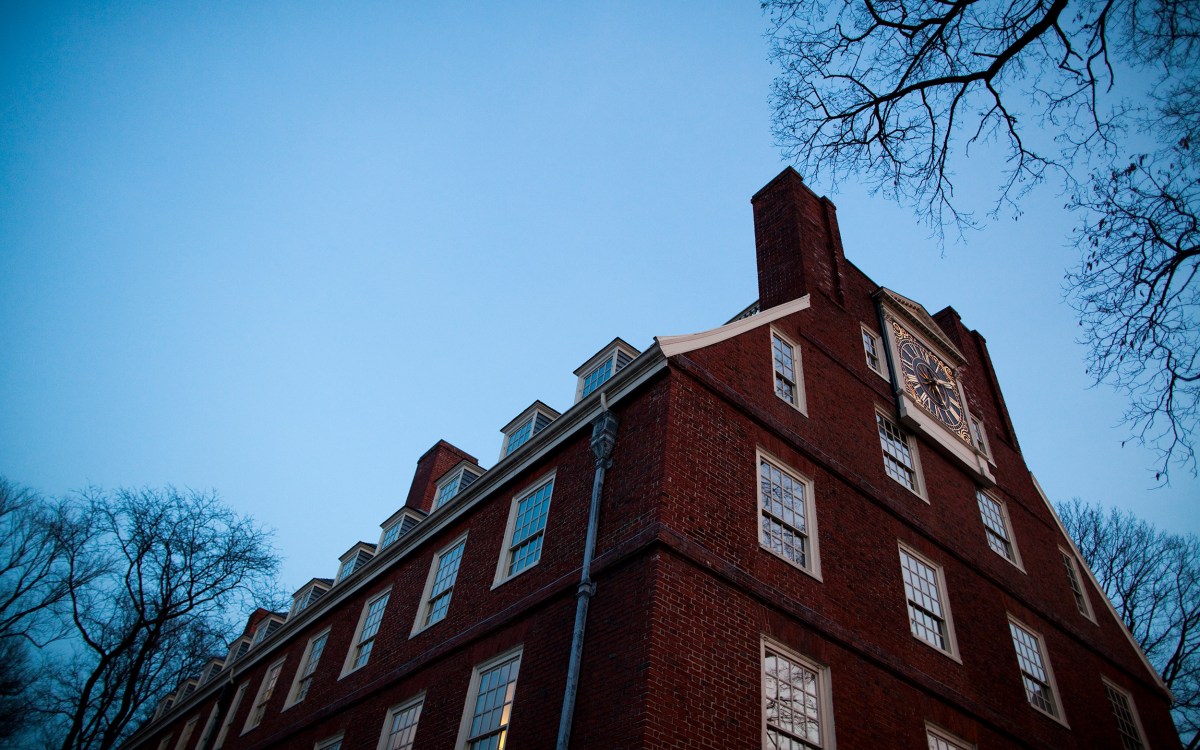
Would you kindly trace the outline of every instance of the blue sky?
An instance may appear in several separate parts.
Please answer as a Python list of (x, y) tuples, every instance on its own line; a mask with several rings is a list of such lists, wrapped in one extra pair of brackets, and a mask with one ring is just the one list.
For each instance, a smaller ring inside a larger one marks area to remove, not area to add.
[[(750, 196), (785, 166), (770, 136), (766, 23), (755, 3), (460, 4), (344, 3), (12, 3), (0, 11), (0, 473), (51, 494), (93, 485), (215, 488), (232, 505), (276, 529), (288, 588), (336, 570), (336, 558), (358, 540), (377, 540), (379, 524), (403, 502), (417, 457), (441, 437), (493, 464), (500, 450), (500, 428), (537, 397), (562, 410), (573, 401), (575, 368), (616, 334), (642, 349), (655, 337), (718, 326), (757, 296)], [(847, 256), (877, 281), (936, 310), (949, 304), (986, 337), (1027, 461), (1051, 497), (1117, 504), (1172, 530), (1200, 532), (1200, 482), (1180, 472), (1171, 488), (1154, 490), (1152, 454), (1122, 442), (1121, 399), (1104, 388), (1089, 389), (1074, 317), (1062, 300), (1062, 273), (1076, 255), (1065, 239), (1073, 223), (1052, 191), (1036, 194), (1019, 221), (1003, 219), (942, 252), (917, 219), (847, 180), (835, 195)], [(958, 175), (968, 198), (992, 185), (985, 153), (976, 174)]]

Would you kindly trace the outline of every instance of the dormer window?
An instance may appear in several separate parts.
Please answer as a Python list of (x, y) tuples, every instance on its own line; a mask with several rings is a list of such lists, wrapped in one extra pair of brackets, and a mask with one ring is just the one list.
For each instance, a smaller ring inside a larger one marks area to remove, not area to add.
[(335, 582), (341, 582), (372, 559), (375, 553), (376, 546), (365, 542), (359, 542), (340, 558), (341, 564)]
[(539, 401), (535, 402), (501, 430), (505, 437), (501, 458), (505, 457), (522, 446), (559, 416), (559, 413)]
[(231, 645), (229, 652), (225, 661), (225, 666), (227, 667), (245, 654), (250, 649), (251, 643), (251, 638), (244, 636), (236, 640)]
[(381, 526), (383, 530), (379, 547), (381, 549), (388, 547), (406, 534), (422, 520), (424, 514), (414, 509), (405, 507), (387, 519)]
[(326, 578), (315, 578), (295, 593), (293, 597), (293, 604), (288, 616), (293, 616), (301, 612), (311, 605), (327, 592), (334, 582)]
[(577, 402), (588, 396), (640, 354), (641, 353), (618, 337), (592, 357), (573, 373), (579, 378), (575, 402)]
[(217, 658), (210, 660), (201, 673), (200, 684), (205, 684), (210, 681), (222, 671), (224, 664), (224, 660)]
[(434, 504), (435, 509), (441, 506), (470, 485), (482, 474), (481, 468), (466, 461), (462, 461), (452, 469), (437, 483), (437, 487)]
[(284, 618), (278, 614), (272, 614), (259, 623), (255, 631), (251, 645), (256, 646), (262, 642), (283, 624)]
[(198, 685), (198, 681), (195, 679), (189, 679), (182, 684), (177, 692), (181, 699), (186, 697), (193, 693)]

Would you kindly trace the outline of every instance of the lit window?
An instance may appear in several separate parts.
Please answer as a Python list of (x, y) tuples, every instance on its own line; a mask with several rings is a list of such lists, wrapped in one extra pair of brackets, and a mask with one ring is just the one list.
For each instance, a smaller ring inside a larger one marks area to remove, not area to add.
[(937, 727), (927, 724), (927, 734), (928, 750), (974, 750), (974, 745), (963, 740)]
[(902, 545), (899, 550), (902, 576), (906, 599), (911, 631), (916, 638), (950, 655), (955, 655), (955, 647), (942, 569)]
[(1132, 697), (1126, 692), (1104, 679), (1105, 689), (1117, 723), (1118, 731), (1122, 741), (1123, 750), (1144, 750), (1146, 743), (1139, 718), (1133, 706)]
[(248, 731), (258, 726), (261, 722), (265, 715), (268, 701), (271, 697), (283, 666), (283, 661), (279, 661), (270, 667), (261, 684), (256, 697), (253, 708), (248, 718), (244, 731)]
[(828, 702), (829, 691), (828, 670), (772, 643), (764, 641), (762, 655), (765, 736), (763, 747), (768, 748), (784, 748), (800, 750), (804, 748), (828, 748), (833, 746), (832, 715)]
[(485, 663), (474, 670), (458, 746), (466, 750), (500, 750), (506, 746), (507, 737), (521, 657), (521, 652), (517, 651)]
[(815, 533), (815, 513), (813, 507), (813, 491), (811, 482), (777, 464), (760, 454), (759, 467), (760, 545), (809, 572), (819, 576), (819, 566)]
[(329, 631), (327, 630), (309, 641), (301, 662), (301, 668), (297, 671), (292, 692), (292, 697), (288, 705), (292, 705), (305, 699), (310, 689), (319, 662), (328, 639)]
[(368, 602), (364, 607), (353, 646), (347, 657), (347, 663), (343, 669), (343, 675), (367, 664), (376, 639), (389, 598), (390, 592), (385, 592)]
[(802, 368), (800, 360), (800, 350), (794, 343), (776, 331), (772, 330), (772, 351), (774, 378), (774, 391), (779, 398), (804, 413), (806, 409), (805, 397), (802, 379)]
[(1074, 555), (1060, 547), (1060, 555), (1066, 574), (1078, 611), (1086, 617), (1094, 621), (1094, 616), (1088, 599), (1082, 586), (1076, 561)]
[(909, 437), (897, 427), (894, 423), (877, 412), (876, 415), (879, 435), (883, 452), (885, 470), (889, 476), (916, 494), (921, 494), (915, 452), (910, 444)]
[(452, 471), (437, 484), (437, 492), (434, 504), (435, 509), (441, 506), (469, 486), (478, 478), (479, 474), (463, 465)]
[(553, 476), (533, 489), (517, 495), (511, 507), (504, 545), (496, 580), (497, 584), (512, 577), (537, 564), (541, 556), (544, 534), (553, 488)]
[(424, 604), (414, 626), (413, 634), (444, 619), (448, 610), (465, 547), (466, 538), (462, 537), (454, 542), (436, 556), (427, 579), (423, 600)]
[(1054, 718), (1061, 720), (1061, 713), (1054, 685), (1053, 676), (1046, 658), (1041, 636), (1029, 630), (1010, 619), (1010, 629), (1027, 698), (1032, 706)]
[(414, 699), (390, 709), (384, 724), (383, 733), (379, 746), (380, 750), (412, 750), (423, 703), (423, 694)]
[(238, 688), (230, 705), (227, 713), (222, 723), (221, 728), (213, 747), (218, 750), (222, 747), (232, 725), (235, 716), (246, 691), (248, 686), (248, 682), (243, 682)]
[(887, 374), (882, 359), (882, 345), (879, 337), (864, 326), (861, 328), (864, 351), (866, 362), (869, 368), (876, 373), (886, 378)]
[(1019, 565), (1016, 549), (1012, 541), (1013, 537), (1011, 527), (1006, 508), (1003, 503), (981, 490), (977, 490), (977, 500), (988, 546), (998, 554), (1014, 564)]

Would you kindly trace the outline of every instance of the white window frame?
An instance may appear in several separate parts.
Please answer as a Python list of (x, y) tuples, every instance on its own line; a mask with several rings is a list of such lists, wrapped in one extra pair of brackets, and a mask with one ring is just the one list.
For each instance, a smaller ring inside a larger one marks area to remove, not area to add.
[(213, 746), (214, 750), (219, 750), (222, 748), (234, 721), (241, 702), (248, 688), (249, 680), (246, 680), (239, 685), (236, 691), (220, 730)]
[[(771, 361), (771, 388), (776, 397), (794, 408), (802, 414), (808, 417), (801, 348), (793, 339), (772, 325), (770, 329)], [(795, 381), (792, 383), (794, 398), (790, 401), (779, 394), (776, 385), (776, 379), (784, 376), (779, 372), (775, 357), (775, 351), (776, 339), (791, 349), (793, 374)]]
[[(517, 678), (512, 681), (514, 696), (510, 706), (515, 706), (515, 691), (519, 678), (521, 663), (523, 659), (523, 644), (506, 651), (474, 667), (468, 689), (458, 736), (455, 746), (456, 750), (465, 750), (470, 739), (470, 730), (479, 696), (479, 690), (482, 676), (493, 669), (506, 663), (515, 657), (517, 661)], [(505, 729), (505, 738), (507, 741), (507, 732), (511, 725), (511, 708), (508, 714), (509, 721), (503, 725)]]
[(433, 626), (445, 619), (445, 615), (437, 620), (426, 624), (426, 620), (432, 608), (433, 589), (444, 558), (448, 554), (462, 544), (463, 550), (458, 561), (458, 567), (454, 574), (454, 579), (450, 585), (450, 601), (447, 605), (447, 615), (449, 606), (453, 599), (453, 592), (457, 577), (461, 569), (468, 532), (464, 533), (442, 548), (434, 553), (421, 597), (416, 618), (409, 636), (411, 638), (428, 628)]
[[(864, 324), (860, 324), (863, 338), (862, 340), (864, 355), (864, 361), (870, 371), (878, 375), (886, 381), (891, 381), (887, 371), (887, 367), (886, 354), (883, 345), (882, 338), (871, 330)], [(867, 344), (868, 337), (873, 344), (875, 352), (875, 356), (878, 363), (878, 368), (871, 366)]]
[(202, 731), (197, 747), (204, 747), (207, 739), (215, 729), (219, 711), (219, 703), (214, 703)]
[[(471, 483), (478, 480), (483, 474), (469, 471), (469, 466), (466, 462), (462, 462), (457, 469), (453, 469), (445, 476), (436, 483), (433, 502), (433, 510), (440, 508), (463, 491), (462, 482), (463, 477), (469, 473), (475, 478)], [(452, 483), (456, 484), (453, 494), (443, 498), (442, 496), (445, 488)]]
[[(880, 442), (881, 457), (885, 474), (889, 479), (907, 490), (928, 504), (929, 500), (926, 494), (918, 446), (914, 435), (895, 420), (887, 415), (882, 408), (876, 407), (875, 412), (877, 419), (873, 426), (876, 439)], [(902, 463), (885, 450), (880, 434), (880, 419), (892, 427), (904, 440), (912, 462), (911, 470), (915, 487), (910, 487), (887, 471), (889, 457), (898, 463)]]
[[(1051, 718), (1064, 726), (1068, 726), (1063, 709), (1060, 690), (1057, 685), (1045, 641), (1041, 633), (1026, 625), (1010, 613), (1008, 617), (1011, 639), (1017, 664), (1021, 690), (1026, 694), (1027, 703), (1035, 710), (1042, 714)], [(1033, 639), (1036, 644), (1042, 668), (1046, 675), (1046, 683), (1051, 695), (1054, 711), (1047, 711), (1030, 699), (1029, 692), (1025, 686), (1025, 673), (1017, 647), (1016, 635), (1011, 631), (1014, 627), (1020, 630)]]
[(1059, 546), (1060, 557), (1069, 589), (1072, 595), (1077, 611), (1093, 623), (1097, 622), (1089, 597), (1083, 583), (1083, 578), (1080, 572), (1078, 561), (1074, 553), (1066, 548)]
[(279, 681), (286, 657), (271, 664), (264, 674), (242, 731), (245, 734), (261, 725), (266, 716), (267, 704), (274, 693)]
[(994, 463), (992, 456), (984, 422), (974, 415), (969, 415), (972, 440), (975, 447), (990, 463)]
[(511, 503), (503, 543), (501, 547), (492, 588), (493, 589), (537, 567), (545, 550), (545, 538), (551, 507), (553, 503), (553, 489), (552, 487), (546, 510), (546, 519), (539, 533), (542, 538), (542, 547), (536, 560), (521, 570), (510, 575), (508, 571), (513, 553), (512, 545), (520, 503), (538, 493), (547, 485), (554, 483), (557, 470), (553, 470), (513, 495)]
[[(319, 665), (320, 661), (329, 645), (328, 639), (331, 633), (331, 626), (330, 626), (312, 636), (308, 641), (296, 670), (283, 707), (284, 711), (303, 701), (307, 694), (302, 697), (298, 695), (307, 670), (314, 647), (318, 640), (325, 638), (321, 650), (317, 655), (317, 661), (312, 666), (312, 673), (315, 677), (315, 672)], [(311, 687), (312, 677), (308, 680)]]
[(816, 674), (818, 729), (821, 736), (819, 744), (813, 745), (823, 750), (831, 750), (836, 747), (830, 668), (800, 653), (763, 634), (760, 638), (760, 658), (759, 662), (761, 706), (760, 715), (760, 732), (763, 749), (774, 747), (768, 737), (768, 695), (766, 661), (768, 650)]
[(1102, 675), (1101, 679), (1106, 691), (1106, 696), (1112, 708), (1115, 720), (1118, 727), (1118, 734), (1122, 739), (1122, 744), (1125, 745), (1126, 734), (1122, 726), (1123, 722), (1121, 717), (1117, 714), (1117, 708), (1113, 703), (1113, 693), (1123, 699), (1131, 720), (1131, 727), (1137, 736), (1130, 738), (1141, 744), (1141, 750), (1147, 750), (1149, 746), (1141, 720), (1131, 693)]
[(314, 750), (331, 750), (334, 748), (340, 748), (344, 737), (344, 733), (340, 733), (338, 734), (319, 741), (314, 744)]
[[(1023, 572), (1025, 572), (1008, 511), (1006, 502), (992, 493), (976, 487), (976, 500), (980, 515), (980, 519), (983, 530), (985, 543), (991, 551)], [(988, 525), (985, 519), (981, 498), (985, 498), (995, 503), (998, 507), (998, 513), (1001, 523), (1001, 529), (1006, 536), (1005, 541), (1011, 551), (1011, 557), (996, 550), (991, 541), (991, 536), (995, 533)]]
[(935, 748), (932, 743), (935, 739), (944, 744), (950, 746), (945, 750), (976, 750), (977, 746), (973, 743), (967, 741), (941, 727), (926, 721), (926, 728), (927, 742), (929, 745), (929, 750), (943, 750), (940, 748)]
[(198, 723), (199, 716), (198, 714), (190, 719), (185, 725), (175, 746), (175, 750), (184, 750), (193, 733)]
[[(819, 540), (815, 502), (815, 492), (813, 480), (761, 448), (756, 449), (755, 475), (757, 512), (756, 521), (756, 530), (760, 547), (819, 581), (822, 580), (820, 563)], [(768, 516), (774, 521), (794, 532), (798, 531), (772, 513), (768, 514), (765, 508), (762, 487), (762, 466), (764, 462), (778, 470), (803, 488), (805, 521), (806, 563), (802, 565), (764, 542), (762, 530), (763, 519)]]
[[(390, 596), (393, 587), (389, 587), (373, 595), (365, 601), (346, 655), (342, 669), (338, 679), (342, 679), (353, 672), (366, 667), (371, 659), (368, 654), (368, 661), (358, 666), (354, 665), (364, 644), (360, 642), (365, 625), (372, 605), (381, 599), (387, 597), (389, 601), (383, 605), (380, 622), (380, 628), (386, 613), (387, 603), (390, 603)], [(378, 638), (379, 632), (378, 629), (371, 639), (372, 644)]]
[[(915, 639), (960, 663), (961, 659), (956, 638), (952, 612), (943, 567), (928, 557), (902, 542), (898, 542), (901, 567), (901, 582), (906, 604), (906, 613), (910, 627), (910, 633)], [(940, 645), (923, 637), (914, 631), (914, 607), (924, 612), (929, 610), (916, 604), (908, 594), (908, 586), (904, 581), (904, 555), (933, 570), (937, 599), (936, 603), (942, 610), (945, 646)]]
[(310, 598), (318, 589), (322, 592), (318, 599), (325, 594), (329, 592), (332, 584), (327, 584), (317, 581), (312, 581), (299, 590), (293, 595), (293, 602), (288, 615), (289, 618), (293, 617), (306, 610), (316, 602)]
[[(423, 709), (423, 704), (426, 692), (422, 691), (408, 700), (392, 707), (386, 712), (377, 750), (394, 750), (387, 745), (390, 739), (390, 731), (396, 716), (416, 708), (416, 715), (412, 725), (414, 729), (414, 742), (416, 729), (419, 725), (420, 715)], [(407, 746), (395, 750), (410, 750), (414, 744), (410, 742)]]
[(170, 742), (171, 744), (172, 735), (169, 733), (161, 739), (157, 747), (157, 750), (169, 750)]
[(223, 668), (227, 668), (239, 658), (239, 653), (240, 648), (243, 643), (247, 646), (247, 653), (252, 643), (251, 637), (245, 636), (241, 636), (232, 643), (226, 658)]

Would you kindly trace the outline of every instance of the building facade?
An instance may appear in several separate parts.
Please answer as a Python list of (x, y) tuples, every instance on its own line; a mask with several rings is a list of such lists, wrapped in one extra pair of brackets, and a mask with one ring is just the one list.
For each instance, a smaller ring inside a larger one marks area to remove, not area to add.
[(1008, 748), (1176, 748), (1169, 693), (1110, 607), (1024, 463), (983, 338), (948, 308), (931, 316), (920, 304), (876, 284), (844, 258), (833, 204), (811, 192), (789, 168), (753, 197), (760, 300), (729, 323), (699, 334), (658, 338), (643, 352), (617, 338), (578, 370), (577, 402), (561, 412), (537, 401), (504, 427), (501, 457), (489, 468), (443, 440), (420, 458), (406, 504), (383, 523), (379, 543), (360, 542), (347, 551), (336, 579), (314, 579), (298, 592), (291, 613), (257, 613), (244, 638), (178, 692), (128, 744), (135, 749), (457, 750), (464, 748), (928, 748), (936, 750)]

